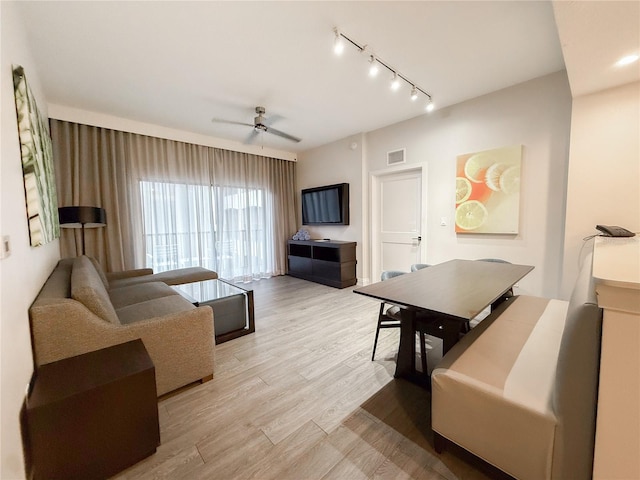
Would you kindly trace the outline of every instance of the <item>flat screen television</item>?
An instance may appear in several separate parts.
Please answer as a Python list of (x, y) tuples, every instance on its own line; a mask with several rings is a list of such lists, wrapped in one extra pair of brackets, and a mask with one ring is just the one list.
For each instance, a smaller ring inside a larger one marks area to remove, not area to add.
[(333, 185), (304, 189), (301, 191), (302, 215), (302, 225), (349, 225), (349, 183), (342, 183)]

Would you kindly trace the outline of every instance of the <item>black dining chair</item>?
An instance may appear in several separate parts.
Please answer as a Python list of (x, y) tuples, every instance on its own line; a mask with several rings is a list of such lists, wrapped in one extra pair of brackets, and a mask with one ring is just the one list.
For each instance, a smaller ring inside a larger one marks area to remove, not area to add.
[(430, 266), (429, 264), (417, 263), (412, 265), (411, 265), (410, 269), (412, 273), (413, 272), (426, 268)]
[[(372, 356), (372, 361), (374, 360), (380, 329), (387, 328), (401, 328), (401, 309), (403, 308), (396, 305), (389, 305), (382, 301), (380, 307), (378, 321)], [(415, 332), (419, 333), (420, 345), (420, 357), (423, 374), (428, 374), (427, 365), (427, 353), (428, 349), (427, 344), (426, 335), (431, 332), (435, 332), (431, 326), (426, 327), (430, 322), (423, 320), (422, 322), (416, 321), (416, 327)], [(408, 272), (398, 271), (384, 271), (381, 276), (382, 281), (405, 274)], [(418, 314), (418, 319), (422, 316)]]
[[(380, 329), (393, 328), (400, 328), (401, 314), (400, 309), (401, 307), (394, 305), (388, 305), (383, 301), (380, 306), (380, 307), (372, 355), (372, 361), (374, 360)], [(382, 272), (381, 279), (383, 281), (408, 273), (401, 271), (391, 270)]]

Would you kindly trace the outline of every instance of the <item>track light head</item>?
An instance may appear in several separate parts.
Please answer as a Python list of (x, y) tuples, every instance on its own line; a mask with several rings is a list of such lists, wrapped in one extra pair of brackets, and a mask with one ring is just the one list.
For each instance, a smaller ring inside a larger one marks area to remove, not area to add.
[(394, 91), (398, 90), (400, 87), (400, 80), (397, 73), (395, 71), (391, 81), (390, 88)]
[(336, 55), (340, 55), (343, 53), (344, 49), (344, 42), (337, 28), (334, 28), (335, 37), (334, 42), (334, 52)]
[(389, 86), (393, 91), (397, 91), (401, 86), (403, 80), (411, 89), (410, 98), (413, 102), (418, 99), (420, 93), (424, 94), (429, 99), (425, 109), (430, 113), (434, 108), (431, 95), (424, 89), (419, 86), (397, 70), (386, 61), (376, 56), (373, 51), (369, 49), (367, 44), (362, 44), (357, 42), (334, 27), (333, 31), (335, 35), (334, 44), (334, 50), (336, 54), (340, 55), (343, 51), (347, 43), (357, 48), (359, 52), (367, 56), (369, 65), (369, 76), (373, 77), (377, 76), (382, 66), (394, 75)]
[(371, 55), (370, 54), (369, 67), (369, 74), (372, 78), (373, 77), (377, 76), (379, 69), (378, 63), (376, 60), (375, 56)]

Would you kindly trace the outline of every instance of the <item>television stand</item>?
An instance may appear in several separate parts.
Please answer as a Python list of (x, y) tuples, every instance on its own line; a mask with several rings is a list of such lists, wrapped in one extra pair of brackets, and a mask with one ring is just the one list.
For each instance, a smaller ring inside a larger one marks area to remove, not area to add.
[(329, 240), (288, 240), (288, 274), (292, 276), (338, 288), (345, 288), (356, 284), (356, 242), (352, 242)]

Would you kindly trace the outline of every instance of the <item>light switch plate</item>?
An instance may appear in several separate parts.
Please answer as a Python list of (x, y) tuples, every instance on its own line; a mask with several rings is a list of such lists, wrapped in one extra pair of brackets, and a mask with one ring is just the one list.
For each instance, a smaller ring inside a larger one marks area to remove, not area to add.
[(0, 249), (0, 259), (3, 259), (9, 257), (11, 253), (10, 241), (10, 237), (8, 236), (2, 236), (1, 238)]

